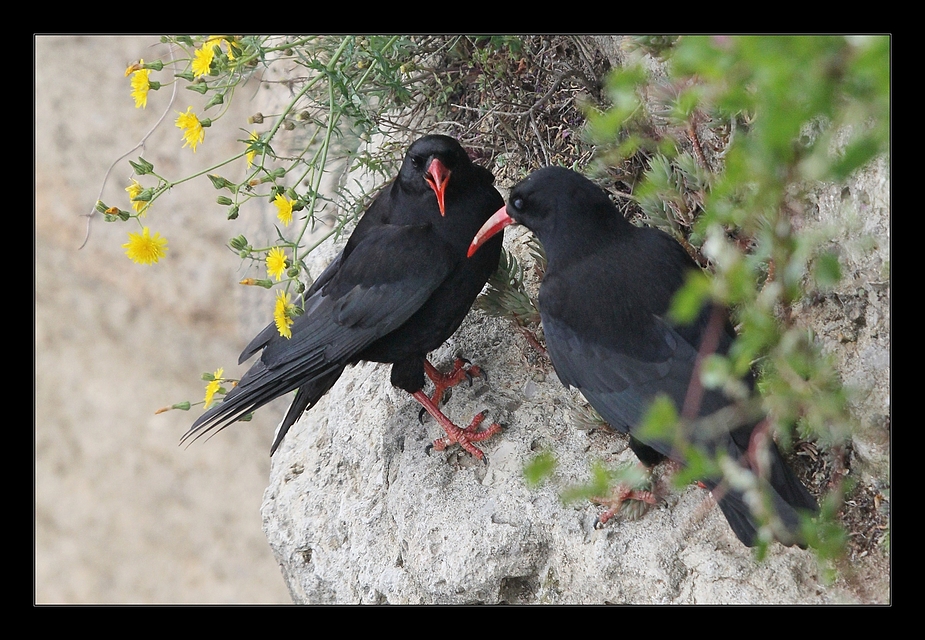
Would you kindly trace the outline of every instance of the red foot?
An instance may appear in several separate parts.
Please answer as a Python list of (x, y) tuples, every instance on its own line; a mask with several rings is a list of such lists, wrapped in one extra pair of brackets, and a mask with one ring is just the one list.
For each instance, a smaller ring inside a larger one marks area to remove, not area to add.
[(433, 448), (439, 451), (443, 450), (454, 443), (458, 443), (461, 447), (479, 460), (484, 460), (484, 453), (472, 444), (489, 438), (503, 429), (498, 423), (492, 423), (485, 431), (477, 431), (478, 427), (485, 418), (485, 413), (481, 412), (475, 416), (467, 427), (463, 429), (457, 426), (439, 410), (434, 401), (422, 391), (417, 391), (412, 395), (424, 408), (428, 412), (437, 420), (447, 433), (446, 437), (437, 439), (433, 443)]
[[(620, 486), (614, 493), (614, 496), (609, 498), (596, 497), (590, 498), (596, 503), (610, 506), (610, 508), (599, 516), (594, 528), (602, 527), (624, 507), (626, 501), (635, 501), (652, 506), (658, 503), (654, 493), (643, 490), (635, 490)], [(638, 514), (633, 517), (637, 517), (642, 514)]]
[(471, 386), (473, 377), (487, 377), (480, 367), (473, 365), (466, 367), (469, 363), (467, 360), (457, 357), (454, 362), (454, 367), (451, 372), (444, 374), (437, 369), (425, 358), (424, 362), (425, 372), (435, 386), (435, 390), (431, 398), (435, 405), (440, 405), (446, 390), (454, 386), (467, 379)]

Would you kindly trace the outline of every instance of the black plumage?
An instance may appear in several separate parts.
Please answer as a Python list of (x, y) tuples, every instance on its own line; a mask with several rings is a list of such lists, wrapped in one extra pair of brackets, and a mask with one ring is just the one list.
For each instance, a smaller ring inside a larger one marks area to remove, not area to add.
[[(473, 234), (503, 203), (489, 171), (474, 164), (455, 139), (432, 134), (411, 144), (397, 176), (371, 203), (342, 250), (299, 300), (305, 312), (293, 319), (290, 339), (281, 336), (273, 323), (266, 327), (242, 352), (239, 363), (260, 352), (260, 358), (221, 402), (198, 418), (182, 439), (195, 438), (212, 429), (221, 429), (285, 393), (298, 391), (277, 433), (270, 454), (276, 450), (291, 425), (334, 385), (346, 367), (362, 360), (392, 364), (391, 383), (413, 394), (447, 431), (449, 441), (456, 441), (479, 458), (483, 454), (471, 444), (486, 432), (462, 431), (438, 411), (439, 394), (432, 400), (422, 392), (426, 372), (438, 375), (425, 358), (457, 330), (491, 273), (497, 268), (502, 244), (499, 237), (478, 260), (467, 259), (466, 252)], [(452, 384), (466, 373), (459, 361)]]
[[(603, 190), (573, 171), (550, 166), (535, 172), (513, 188), (506, 209), (499, 210), (473, 240), (470, 256), (488, 237), (514, 221), (526, 225), (540, 238), (549, 260), (539, 294), (539, 305), (548, 351), (561, 382), (578, 389), (611, 426), (630, 435), (630, 447), (647, 467), (667, 457), (683, 464), (685, 458), (670, 439), (639, 434), (638, 424), (653, 399), (661, 393), (668, 396), (685, 418), (709, 416), (732, 402), (718, 389), (702, 389), (694, 375), (700, 353), (726, 353), (735, 337), (726, 310), (706, 304), (693, 324), (675, 324), (666, 315), (674, 294), (682, 287), (689, 271), (698, 268), (679, 243), (660, 230), (633, 226), (619, 213)], [(784, 544), (801, 544), (798, 511), (817, 512), (816, 502), (786, 463), (772, 440), (767, 447), (766, 483), (774, 512), (782, 524), (775, 533)], [(760, 422), (748, 422), (732, 429), (696, 429), (686, 434), (689, 442), (712, 456), (723, 452), (743, 466), (756, 468), (752, 438)], [(756, 519), (741, 493), (723, 484), (720, 476), (700, 479), (711, 490), (736, 536), (751, 547), (757, 542)]]

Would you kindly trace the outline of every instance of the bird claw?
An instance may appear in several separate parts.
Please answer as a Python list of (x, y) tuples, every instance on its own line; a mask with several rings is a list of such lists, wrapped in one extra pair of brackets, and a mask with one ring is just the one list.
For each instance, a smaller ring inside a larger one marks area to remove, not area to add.
[(652, 491), (640, 489), (632, 489), (626, 486), (618, 486), (614, 491), (611, 497), (592, 497), (591, 501), (610, 507), (597, 517), (594, 524), (594, 529), (601, 529), (618, 513), (622, 513), (626, 519), (635, 520), (643, 516), (651, 506), (657, 504), (658, 500)]
[(446, 391), (457, 385), (464, 379), (468, 381), (470, 387), (472, 388), (474, 377), (482, 377), (487, 382), (488, 378), (487, 373), (477, 365), (472, 365), (469, 360), (457, 354), (454, 361), (454, 367), (450, 372), (443, 374), (425, 358), (425, 372), (434, 385), (435, 389), (431, 397), (434, 404), (438, 406), (443, 402)]
[(481, 431), (478, 430), (479, 426), (484, 420), (487, 412), (483, 411), (475, 415), (469, 425), (464, 428), (457, 427), (447, 419), (446, 423), (441, 422), (447, 434), (446, 436), (436, 439), (426, 448), (438, 451), (444, 450), (454, 443), (459, 445), (476, 458), (488, 465), (487, 455), (472, 443), (486, 440), (504, 429), (499, 423), (493, 423), (487, 428)]

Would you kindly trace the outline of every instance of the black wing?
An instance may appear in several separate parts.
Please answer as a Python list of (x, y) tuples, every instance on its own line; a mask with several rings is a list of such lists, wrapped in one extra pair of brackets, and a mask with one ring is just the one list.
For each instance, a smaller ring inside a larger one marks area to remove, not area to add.
[(564, 384), (577, 388), (612, 427), (634, 437), (663, 455), (675, 458), (670, 440), (638, 437), (637, 426), (651, 403), (659, 394), (666, 394), (680, 411), (688, 391), (697, 356), (697, 350), (665, 321), (655, 316), (641, 336), (643, 341), (637, 341), (631, 353), (620, 348), (619, 344), (603, 344), (596, 340), (580, 337), (568, 323), (547, 313), (543, 313), (542, 320), (548, 349), (558, 377)]
[(194, 439), (215, 428), (221, 429), (276, 398), (300, 387), (328, 390), (346, 365), (356, 361), (356, 356), (368, 345), (398, 328), (422, 306), (455, 266), (453, 255), (427, 225), (413, 226), (383, 225), (369, 231), (346, 258), (339, 255), (340, 265), (334, 274), (326, 274), (328, 280), (304, 301), (304, 313), (293, 320), (290, 339), (280, 336), (273, 325), (267, 326), (244, 351), (242, 359), (262, 349), (261, 357), (225, 397), (222, 403), (206, 411), (183, 437), (182, 441)]

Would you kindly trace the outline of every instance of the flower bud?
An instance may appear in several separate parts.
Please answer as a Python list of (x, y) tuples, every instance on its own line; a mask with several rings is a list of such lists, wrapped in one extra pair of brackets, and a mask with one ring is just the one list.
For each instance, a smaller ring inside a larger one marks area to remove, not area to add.
[(215, 189), (221, 189), (233, 187), (233, 183), (220, 176), (211, 174), (206, 174), (212, 183)]
[(209, 109), (210, 107), (223, 104), (224, 100), (223, 98), (223, 94), (220, 93), (216, 93), (205, 106), (204, 109), (205, 110)]
[(183, 402), (177, 403), (168, 407), (164, 407), (155, 411), (155, 415), (169, 411), (175, 409), (180, 410), (187, 411), (191, 408), (191, 404), (188, 400)]
[(145, 175), (150, 173), (154, 170), (154, 165), (142, 157), (138, 157), (138, 162), (136, 162), (129, 160), (130, 165), (132, 166), (134, 170), (137, 175)]
[(259, 279), (251, 278), (247, 278), (239, 282), (239, 284), (251, 286), (259, 286), (268, 289), (272, 288), (273, 284), (272, 280)]

